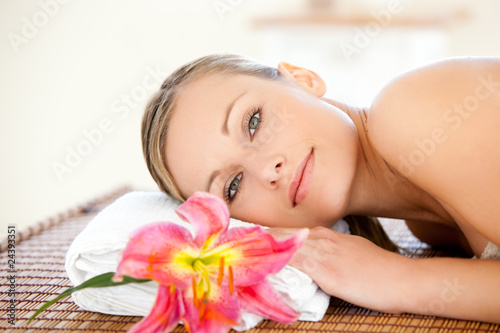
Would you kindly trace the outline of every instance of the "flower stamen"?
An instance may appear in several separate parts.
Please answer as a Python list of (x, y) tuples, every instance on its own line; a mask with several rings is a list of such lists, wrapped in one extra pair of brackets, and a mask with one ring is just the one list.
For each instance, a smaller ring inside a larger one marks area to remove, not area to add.
[(205, 309), (205, 302), (202, 301), (200, 305), (199, 318), (200, 322), (201, 321), (204, 315)]
[(219, 273), (217, 282), (218, 286), (220, 286), (222, 282), (224, 273), (224, 257), (222, 256), (220, 260), (219, 271)]
[(233, 293), (233, 275), (232, 266), (229, 265), (228, 267), (229, 279), (229, 292), (231, 296)]
[(196, 309), (197, 307), (198, 309), (198, 299), (196, 293), (196, 282), (194, 276), (192, 279), (193, 298), (193, 303)]

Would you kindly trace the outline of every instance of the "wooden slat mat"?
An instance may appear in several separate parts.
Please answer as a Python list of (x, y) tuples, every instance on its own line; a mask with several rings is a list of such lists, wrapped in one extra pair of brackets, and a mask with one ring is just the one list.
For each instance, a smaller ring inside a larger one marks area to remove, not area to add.
[[(72, 286), (68, 280), (64, 265), (66, 252), (72, 241), (98, 212), (131, 189), (123, 188), (110, 194), (78, 207), (29, 229), (21, 231), (16, 230), (15, 297), (15, 327), (9, 323), (8, 307), (12, 298), (9, 294), (10, 283), (9, 278), (7, 243), (3, 239), (0, 245), (0, 261), (2, 265), (2, 276), (0, 282), (0, 332), (23, 332), (28, 318), (46, 301), (51, 299), (64, 290)], [(318, 322), (298, 322), (287, 326), (264, 320), (255, 328), (247, 332), (254, 333), (345, 332), (405, 332), (428, 333), (465, 332), (500, 332), (500, 325), (471, 321), (455, 320), (429, 316), (379, 313), (358, 307), (333, 297), (325, 318)], [(80, 310), (68, 296), (62, 301), (53, 305), (33, 321), (26, 332), (67, 332), (71, 331), (90, 332), (125, 332), (141, 317), (114, 316)], [(400, 245), (409, 250), (409, 256), (418, 257), (443, 256), (456, 256), (460, 254), (432, 249), (414, 238), (405, 226), (392, 220), (384, 220), (383, 224), (393, 239)], [(186, 332), (180, 324), (173, 332)]]

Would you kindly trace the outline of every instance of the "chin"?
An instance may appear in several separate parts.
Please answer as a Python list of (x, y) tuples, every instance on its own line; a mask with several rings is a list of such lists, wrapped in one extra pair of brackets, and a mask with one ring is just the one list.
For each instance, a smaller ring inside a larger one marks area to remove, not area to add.
[(346, 215), (346, 211), (348, 204), (348, 200), (350, 191), (350, 187), (349, 190), (343, 191), (338, 191), (340, 190), (333, 191), (324, 197), (328, 198), (324, 203), (325, 207), (324, 207), (326, 218), (331, 225), (331, 226), (341, 218)]

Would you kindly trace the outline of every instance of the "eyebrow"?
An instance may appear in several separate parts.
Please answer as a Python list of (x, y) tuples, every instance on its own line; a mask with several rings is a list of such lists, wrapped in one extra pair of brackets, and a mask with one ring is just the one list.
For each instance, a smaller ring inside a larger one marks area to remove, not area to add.
[(230, 134), (228, 126), (228, 120), (232, 110), (237, 101), (244, 95), (248, 92), (246, 91), (244, 91), (244, 92), (235, 98), (228, 106), (226, 110), (225, 118), (223, 124), (221, 128), (221, 132), (226, 136), (229, 136)]
[(209, 192), (212, 184), (215, 179), (221, 172), (220, 170), (213, 171), (210, 177), (208, 182), (207, 183), (206, 192)]
[[(222, 134), (226, 136), (229, 136), (230, 134), (228, 126), (228, 120), (231, 113), (234, 107), (234, 106), (239, 99), (247, 93), (247, 91), (244, 91), (244, 92), (237, 96), (228, 106), (226, 110), (225, 116), (221, 129)], [(218, 177), (217, 176), (221, 174), (221, 170), (216, 170), (211, 173), (211, 174), (207, 183), (206, 188), (206, 192), (209, 192), (214, 180)]]

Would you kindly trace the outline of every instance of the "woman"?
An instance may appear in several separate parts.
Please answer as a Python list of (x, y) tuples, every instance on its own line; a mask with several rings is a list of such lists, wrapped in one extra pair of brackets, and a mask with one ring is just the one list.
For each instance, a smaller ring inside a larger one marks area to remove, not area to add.
[[(232, 217), (276, 228), (272, 231), (277, 235), (285, 235), (300, 227), (312, 228), (309, 238), (291, 263), (313, 278), (328, 293), (358, 305), (380, 311), (417, 313), (500, 323), (500, 261), (451, 258), (410, 259), (393, 252), (394, 248), (375, 220), (359, 216), (373, 216), (403, 219), (418, 238), (433, 245), (460, 246), (477, 257), (494, 257), (500, 243), (500, 147), (500, 58), (458, 58), (441, 61), (403, 74), (391, 80), (378, 95), (369, 109), (356, 108), (323, 97), (327, 87), (320, 76), (309, 70), (281, 62), (276, 69), (240, 56), (227, 54), (203, 57), (184, 66), (169, 76), (147, 106), (142, 129), (144, 154), (150, 173), (163, 191), (182, 201), (196, 191), (210, 192), (226, 199)], [(328, 228), (344, 217), (349, 220), (354, 232), (367, 238), (336, 233)]]

